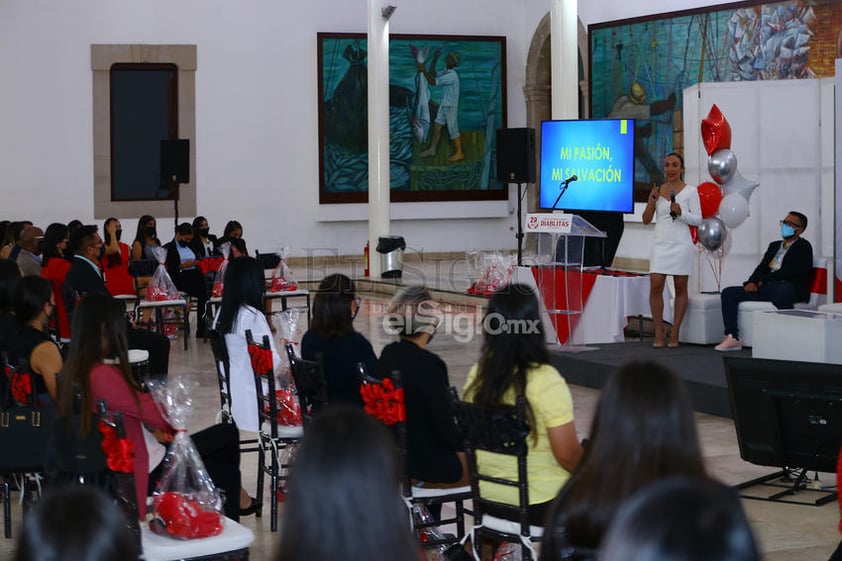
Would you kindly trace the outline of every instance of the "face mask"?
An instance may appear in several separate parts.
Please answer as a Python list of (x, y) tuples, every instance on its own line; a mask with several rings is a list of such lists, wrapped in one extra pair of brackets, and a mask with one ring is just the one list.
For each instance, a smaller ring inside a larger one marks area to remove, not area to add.
[(147, 227), (145, 230), (145, 235), (151, 237), (155, 237), (156, 235), (156, 229), (153, 227)]
[(183, 248), (187, 248), (189, 245), (190, 244), (186, 241), (184, 240), (180, 240), (177, 242), (179, 246)]
[(784, 239), (790, 238), (790, 237), (794, 236), (796, 232), (794, 228), (788, 224), (781, 224), (781, 234)]
[(200, 228), (202, 229), (198, 229), (199, 236), (206, 237), (209, 235), (209, 228)]
[(117, 241), (120, 241), (121, 239), (122, 233), (122, 229), (119, 229), (115, 230), (115, 236)]

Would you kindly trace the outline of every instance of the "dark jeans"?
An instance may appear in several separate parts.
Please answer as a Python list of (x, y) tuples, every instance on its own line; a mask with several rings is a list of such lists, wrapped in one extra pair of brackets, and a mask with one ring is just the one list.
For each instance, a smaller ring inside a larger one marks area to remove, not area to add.
[(840, 544), (834, 552), (829, 559), (829, 561), (842, 561), (842, 543), (840, 543)]
[(178, 289), (197, 299), (197, 319), (196, 334), (200, 336), (204, 334), (206, 327), (205, 312), (208, 298), (207, 285), (204, 274), (197, 268), (194, 269), (184, 270), (175, 278), (175, 283)]
[(721, 305), (724, 328), (724, 334), (730, 335), (739, 340), (738, 319), (738, 307), (741, 302), (750, 301), (764, 301), (771, 302), (777, 309), (791, 309), (798, 300), (795, 284), (785, 281), (773, 281), (764, 284), (758, 288), (758, 292), (746, 292), (743, 287), (734, 286), (725, 288), (721, 294)]
[(129, 348), (145, 350), (149, 352), (149, 371), (151, 375), (166, 375), (168, 372), (168, 366), (170, 346), (170, 341), (165, 335), (146, 330), (129, 327), (127, 330), (127, 340)]
[[(224, 510), (227, 517), (239, 521), (241, 480), (240, 467), (239, 432), (234, 423), (221, 423), (207, 428), (191, 435), (194, 445), (200, 456), (211, 479), (216, 487), (224, 492), (225, 496)], [(154, 492), (162, 473), (162, 463), (150, 474), (148, 491), (150, 495)]]

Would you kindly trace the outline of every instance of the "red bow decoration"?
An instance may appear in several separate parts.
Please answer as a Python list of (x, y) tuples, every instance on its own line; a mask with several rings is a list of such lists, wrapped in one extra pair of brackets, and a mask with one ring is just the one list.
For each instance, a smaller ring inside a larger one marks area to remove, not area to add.
[(203, 258), (196, 260), (196, 264), (203, 274), (207, 274), (210, 272), (217, 272), (223, 261), (225, 258), (217, 256), (219, 257), (211, 257)]
[(32, 402), (32, 394), (33, 390), (31, 377), (30, 373), (12, 372), (10, 381), (12, 397), (17, 404), (28, 404)]
[[(185, 495), (173, 492), (168, 492), (155, 497), (155, 507), (158, 517), (164, 524), (165, 530), (168, 535), (183, 539), (203, 538), (220, 534), (223, 529), (223, 517), (219, 512), (206, 510), (200, 503), (190, 499)], [(150, 524), (151, 529), (157, 526)]]
[(112, 471), (120, 473), (131, 473), (133, 470), (133, 453), (134, 443), (127, 438), (119, 438), (115, 429), (101, 420), (99, 424), (98, 428), (103, 437), (101, 444), (107, 459), (107, 466)]
[(381, 421), (385, 425), (390, 426), (398, 422), (405, 422), (406, 416), (403, 388), (395, 388), (391, 379), (385, 378), (381, 384), (373, 383), (365, 383), (359, 388), (365, 407), (365, 412)]
[(248, 352), (250, 356), (252, 367), (255, 373), (262, 376), (267, 376), (272, 374), (273, 370), (273, 359), (271, 350), (263, 347), (257, 344), (248, 344)]

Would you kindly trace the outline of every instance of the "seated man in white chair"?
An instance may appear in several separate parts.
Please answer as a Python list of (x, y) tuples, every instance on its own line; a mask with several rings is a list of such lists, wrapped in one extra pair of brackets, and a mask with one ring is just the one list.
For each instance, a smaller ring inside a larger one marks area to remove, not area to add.
[(769, 301), (779, 309), (792, 309), (796, 302), (809, 302), (813, 265), (813, 252), (811, 244), (806, 240), (800, 237), (807, 225), (807, 217), (800, 212), (790, 211), (784, 220), (780, 222), (782, 240), (775, 241), (770, 244), (762, 260), (742, 287), (734, 286), (725, 288), (721, 295), (721, 303), (725, 337), (721, 343), (714, 348), (718, 351), (736, 351), (742, 349), (738, 327), (738, 310), (740, 302), (749, 301)]

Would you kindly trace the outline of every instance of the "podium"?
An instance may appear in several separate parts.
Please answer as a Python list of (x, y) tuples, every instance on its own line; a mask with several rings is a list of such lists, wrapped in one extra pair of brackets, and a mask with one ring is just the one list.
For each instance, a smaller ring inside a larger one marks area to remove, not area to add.
[[(528, 214), (526, 218), (526, 233), (537, 236), (537, 253), (535, 267), (533, 271), (538, 294), (546, 313), (544, 318), (548, 343), (560, 344), (563, 349), (573, 350), (582, 345), (573, 339), (575, 328), (581, 318), (584, 306), (583, 289), (583, 259), (585, 238), (605, 238), (606, 234), (578, 215), (566, 214)], [(568, 335), (564, 338), (559, 337), (560, 332)]]

